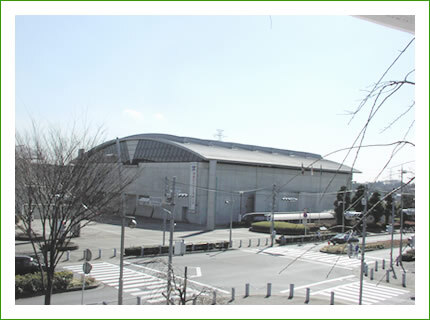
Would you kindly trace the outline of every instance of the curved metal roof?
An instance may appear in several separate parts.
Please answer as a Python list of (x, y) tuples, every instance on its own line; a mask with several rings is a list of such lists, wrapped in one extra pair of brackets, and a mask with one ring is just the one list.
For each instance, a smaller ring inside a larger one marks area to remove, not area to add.
[[(120, 139), (122, 162), (134, 164), (141, 162), (196, 162), (214, 160), (225, 163), (232, 163), (252, 165), (291, 168), (295, 169), (304, 167), (309, 171), (312, 166), (315, 171), (328, 171), (351, 172), (351, 168), (344, 165), (342, 166), (338, 163), (324, 159), (318, 154), (296, 151), (272, 148), (243, 144), (211, 140), (206, 140), (187, 137), (181, 137), (164, 134), (139, 134), (126, 137)], [(107, 154), (116, 154), (115, 140), (111, 140), (101, 145), (97, 148)], [(360, 172), (355, 169), (354, 172)]]

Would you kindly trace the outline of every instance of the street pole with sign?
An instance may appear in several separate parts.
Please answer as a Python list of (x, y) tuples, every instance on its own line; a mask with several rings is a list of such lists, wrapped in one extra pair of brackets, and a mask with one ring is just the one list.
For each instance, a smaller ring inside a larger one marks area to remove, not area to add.
[(82, 305), (84, 304), (84, 292), (85, 288), (86, 274), (89, 274), (92, 268), (92, 265), (87, 261), (90, 261), (92, 257), (92, 254), (90, 250), (88, 249), (87, 248), (84, 252), (84, 257), (85, 261), (83, 265), (82, 285), (81, 306)]

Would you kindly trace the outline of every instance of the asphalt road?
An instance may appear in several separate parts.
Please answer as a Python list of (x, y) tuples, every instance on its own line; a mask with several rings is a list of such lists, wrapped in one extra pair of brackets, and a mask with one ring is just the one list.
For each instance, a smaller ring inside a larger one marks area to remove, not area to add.
[[(311, 304), (329, 304), (331, 291), (335, 292), (335, 304), (357, 304), (360, 269), (360, 259), (321, 253), (318, 249), (327, 243), (266, 247), (267, 235), (251, 232), (246, 228), (233, 229), (233, 238), (234, 248), (230, 250), (188, 254), (173, 257), (175, 276), (182, 277), (186, 266), (188, 269), (188, 285), (192, 294), (206, 293), (209, 297), (216, 290), (219, 302), (233, 304), (303, 304), (307, 287), (310, 291)], [(85, 292), (85, 304), (116, 303), (119, 256), (112, 257), (113, 248), (118, 248), (120, 229), (119, 224), (114, 221), (109, 224), (93, 223), (82, 230), (81, 237), (72, 240), (80, 245), (79, 250), (71, 253), (69, 260), (63, 259), (58, 266), (79, 273), (82, 267), (82, 250), (89, 247), (93, 252), (93, 270), (91, 275), (101, 282), (102, 286)], [(392, 273), (388, 284), (385, 279), (386, 271), (382, 269), (382, 262), (384, 258), (388, 269), (389, 250), (379, 250), (366, 253), (366, 260), (369, 269), (364, 288), (365, 302), (371, 304), (414, 304), (415, 286), (414, 263), (405, 263), (406, 275), (406, 288), (402, 287), (401, 272), (400, 267), (395, 267), (397, 279), (392, 279)], [(125, 271), (124, 304), (136, 304), (138, 295), (142, 297), (142, 303), (155, 304), (164, 304), (162, 293), (166, 288), (166, 274), (167, 256), (162, 257), (126, 258)], [(141, 244), (161, 244), (163, 236), (161, 221), (140, 221), (140, 228), (126, 230), (126, 247)], [(229, 240), (229, 229), (219, 229), (212, 231), (201, 230), (196, 226), (177, 224), (174, 239), (189, 242)], [(53, 295), (53, 304), (81, 304), (81, 291)], [(43, 304), (43, 297), (16, 300), (16, 304)], [(16, 242), (16, 252), (28, 252), (29, 244), (22, 242)], [(389, 238), (389, 234), (375, 237), (368, 237), (368, 242)], [(294, 299), (288, 299), (290, 284), (295, 286)], [(250, 298), (244, 299), (246, 284), (249, 284)], [(271, 298), (266, 298), (269, 283), (271, 287)], [(234, 288), (236, 299), (231, 302), (232, 288)], [(370, 281), (370, 269), (374, 269), (374, 279)], [(374, 267), (377, 260), (379, 265), (378, 272)], [(243, 245), (239, 248), (239, 240), (243, 240)], [(98, 256), (99, 247), (103, 255)], [(250, 238), (252, 244), (248, 248)]]

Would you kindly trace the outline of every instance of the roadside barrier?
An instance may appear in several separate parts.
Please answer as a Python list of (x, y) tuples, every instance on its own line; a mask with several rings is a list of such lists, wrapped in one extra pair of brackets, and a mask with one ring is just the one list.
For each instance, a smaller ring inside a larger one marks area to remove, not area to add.
[(310, 299), (310, 288), (306, 288), (306, 295), (304, 303), (307, 303), (305, 304), (309, 303)]
[(245, 288), (245, 297), (248, 297), (249, 295), (250, 284), (248, 283), (246, 283)]
[(267, 283), (267, 292), (266, 297), (270, 297), (271, 295), (272, 283)]
[(289, 296), (288, 299), (292, 299), (294, 296), (294, 284), (290, 284)]

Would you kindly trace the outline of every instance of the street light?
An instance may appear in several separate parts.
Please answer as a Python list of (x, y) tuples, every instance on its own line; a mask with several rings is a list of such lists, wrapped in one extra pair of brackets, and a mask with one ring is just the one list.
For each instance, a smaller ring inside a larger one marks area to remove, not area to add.
[(225, 204), (229, 204), (231, 205), (230, 218), (230, 223), (229, 240), (229, 246), (231, 249), (232, 245), (232, 229), (233, 213), (233, 201), (227, 200), (225, 200)]
[[(133, 216), (126, 216), (125, 211), (125, 205), (124, 196), (125, 196), (123, 191), (121, 191), (121, 225), (120, 248), (120, 266), (118, 284), (118, 305), (123, 305), (123, 274), (124, 268), (125, 234), (125, 225), (126, 219), (129, 219), (128, 227), (133, 228), (137, 225), (137, 223)], [(121, 170), (122, 166), (121, 157), (121, 153), (119, 140), (120, 139), (116, 138), (116, 143), (118, 159), (119, 184), (119, 185), (122, 190), (122, 174)]]

